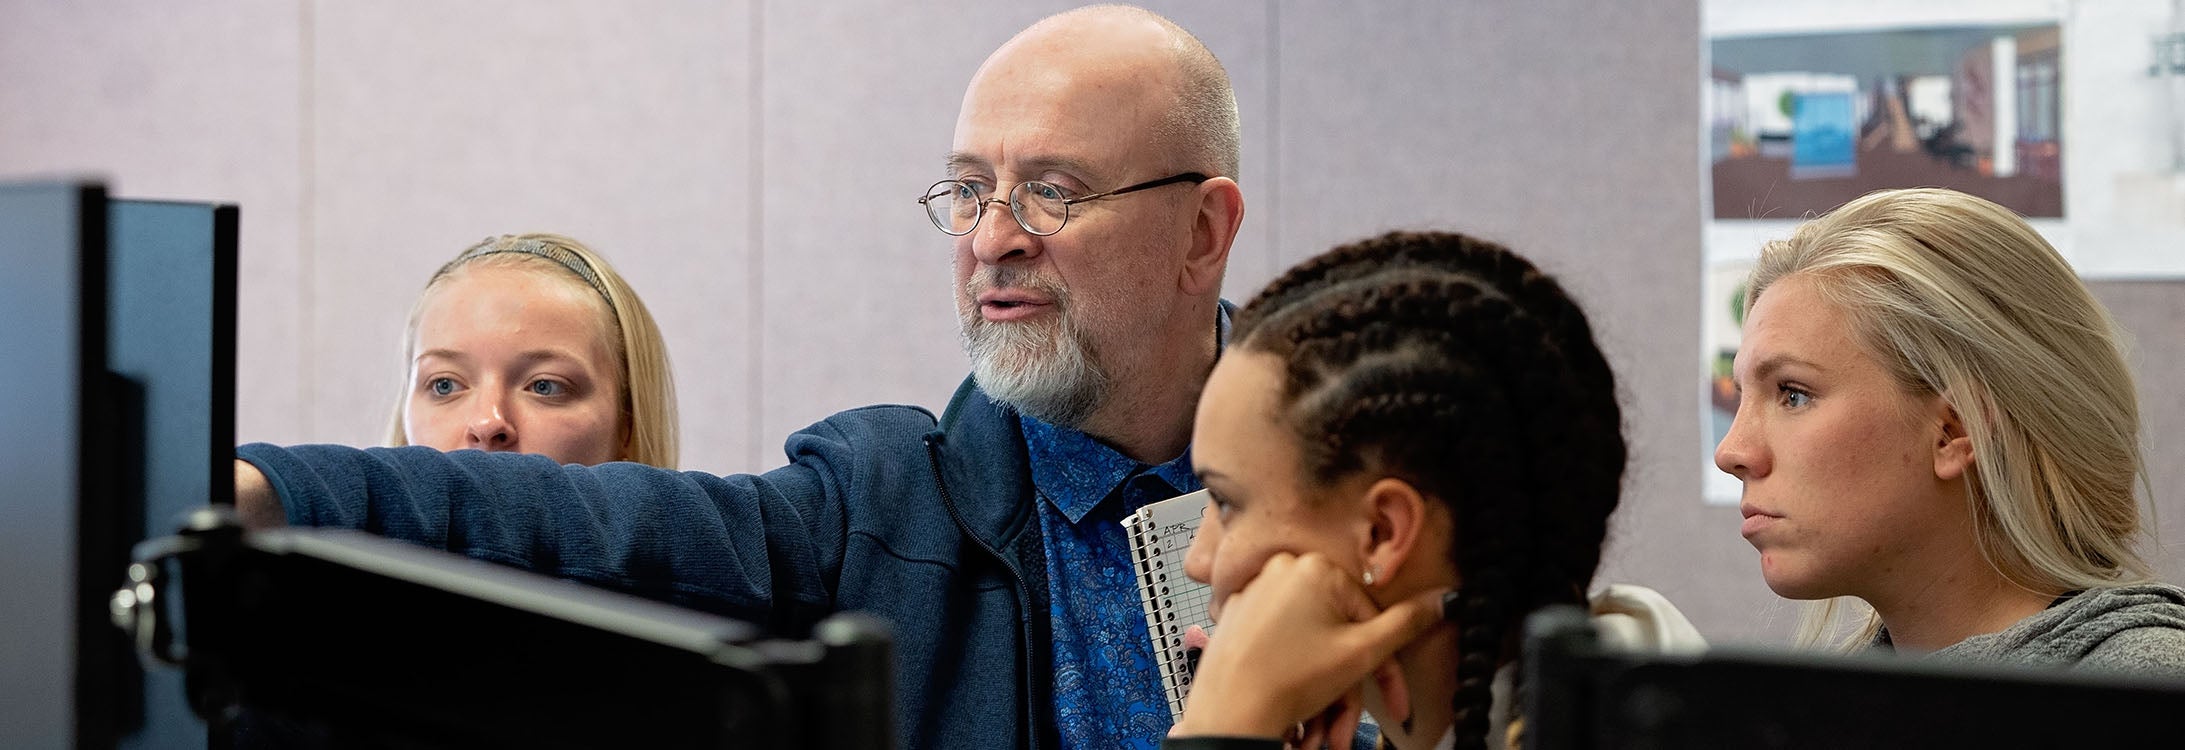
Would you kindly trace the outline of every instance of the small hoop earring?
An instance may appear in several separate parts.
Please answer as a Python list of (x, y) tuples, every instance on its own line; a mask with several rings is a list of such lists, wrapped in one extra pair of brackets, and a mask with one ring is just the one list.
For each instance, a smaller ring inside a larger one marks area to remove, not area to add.
[(1376, 575), (1374, 569), (1370, 567), (1362, 574), (1363, 586), (1369, 587), (1374, 586), (1376, 579)]

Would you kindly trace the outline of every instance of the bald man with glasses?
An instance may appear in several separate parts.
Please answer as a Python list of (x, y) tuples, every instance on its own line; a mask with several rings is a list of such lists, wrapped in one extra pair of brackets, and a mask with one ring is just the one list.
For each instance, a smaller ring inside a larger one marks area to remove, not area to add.
[(1195, 37), (1166, 19), (1136, 8), (1099, 6), (1052, 16), (1019, 33), (982, 64), (965, 94), (944, 178), (918, 199), (936, 227), (951, 238), (957, 305), (972, 371), (938, 419), (919, 407), (877, 406), (842, 412), (788, 438), (789, 465), (761, 474), (716, 477), (634, 465), (560, 466), (545, 457), (407, 448), (244, 445), (237, 465), (238, 507), (251, 524), (362, 527), (484, 559), (717, 612), (795, 634), (834, 611), (868, 611), (890, 620), (896, 637), (899, 735), (905, 747), (1156, 747), (1169, 723), (1119, 521), (1142, 505), (1200, 488), (1186, 454), (1197, 396), (1218, 353), (1229, 312), (1217, 294), (1242, 214), (1236, 106), (1225, 70)]

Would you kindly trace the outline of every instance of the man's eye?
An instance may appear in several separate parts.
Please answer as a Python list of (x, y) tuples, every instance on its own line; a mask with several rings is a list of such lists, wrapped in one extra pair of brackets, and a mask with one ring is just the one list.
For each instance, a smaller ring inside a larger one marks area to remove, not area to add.
[(958, 182), (956, 186), (954, 198), (958, 200), (967, 201), (976, 200), (977, 194), (976, 190), (970, 183)]
[(1064, 192), (1058, 187), (1051, 184), (1040, 183), (1035, 186), (1035, 195), (1044, 200), (1056, 201), (1063, 200), (1066, 196)]

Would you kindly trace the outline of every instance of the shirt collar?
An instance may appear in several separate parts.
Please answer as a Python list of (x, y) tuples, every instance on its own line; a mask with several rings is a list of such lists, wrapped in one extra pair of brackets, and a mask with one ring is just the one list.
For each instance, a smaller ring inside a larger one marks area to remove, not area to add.
[[(1141, 464), (1090, 435), (1075, 429), (1050, 424), (1023, 414), (1018, 415), (1027, 447), (1034, 486), (1074, 525), (1128, 481), (1147, 473), (1167, 483), (1172, 495), (1196, 490), (1199, 484), (1191, 466), (1189, 447), (1175, 459), (1151, 467)], [(1217, 350), (1226, 344), (1231, 323), (1228, 303), (1217, 304)]]
[(1142, 471), (1143, 467), (1106, 444), (1079, 430), (1049, 424), (1029, 416), (1019, 415), (1029, 454), (1033, 482), (1041, 495), (1074, 524), (1078, 522), (1122, 484)]
[(1217, 359), (1225, 348), (1228, 340), (1231, 326), (1231, 304), (1224, 299), (1217, 304), (1217, 319), (1216, 323), (1217, 343)]

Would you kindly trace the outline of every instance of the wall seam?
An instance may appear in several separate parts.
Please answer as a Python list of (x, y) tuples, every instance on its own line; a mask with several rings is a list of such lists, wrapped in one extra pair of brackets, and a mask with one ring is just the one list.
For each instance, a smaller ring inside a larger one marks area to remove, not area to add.
[[(1266, 126), (1269, 147), (1265, 193), (1268, 208), (1259, 215), (1270, 217), (1282, 217), (1279, 207), (1281, 182), (1279, 178), (1283, 151), (1280, 137), (1282, 80), (1280, 76), (1281, 45), (1280, 24), (1282, 13), (1281, 0), (1268, 0), (1267, 80), (1268, 122)], [(1270, 223), (1266, 234), (1268, 246), (1265, 252), (1266, 265), (1262, 277), (1271, 280), (1287, 267), (1281, 247), (1283, 233), (1277, 225)]]
[(751, 102), (748, 143), (748, 233), (749, 247), (746, 300), (749, 317), (747, 328), (751, 333), (749, 347), (747, 400), (747, 466), (764, 467), (765, 398), (764, 359), (766, 328), (764, 290), (765, 254), (765, 151), (764, 0), (752, 0), (751, 8), (748, 97)]
[(316, 286), (315, 241), (316, 115), (315, 98), (316, 55), (315, 44), (315, 0), (299, 0), (299, 60), (298, 99), (299, 117), (298, 190), (298, 254), (297, 357), (298, 409), (300, 433), (307, 441), (323, 439), (318, 430), (315, 390), (318, 341), (315, 329)]

